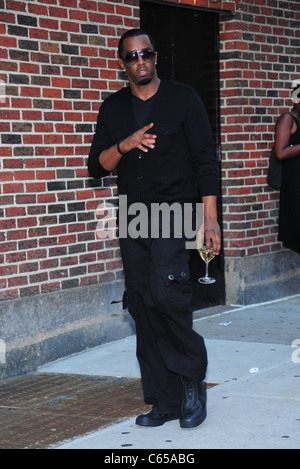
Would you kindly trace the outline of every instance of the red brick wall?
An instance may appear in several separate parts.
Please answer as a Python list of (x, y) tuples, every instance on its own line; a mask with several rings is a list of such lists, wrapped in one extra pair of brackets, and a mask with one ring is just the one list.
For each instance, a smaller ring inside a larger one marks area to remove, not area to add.
[(122, 269), (117, 243), (98, 239), (96, 235), (97, 220), (95, 214), (101, 197), (112, 197), (116, 195), (106, 180), (101, 186), (94, 187), (87, 175), (86, 160), (100, 103), (107, 95), (124, 85), (119, 76), (116, 46), (121, 32), (139, 24), (138, 2), (134, 0), (108, 1), (78, 0), (28, 0), (24, 1), (0, 0), (0, 121), (1, 137), (0, 158), (0, 300), (11, 299), (117, 279)]
[(281, 250), (281, 245), (278, 241), (278, 217), (279, 193), (271, 190), (266, 184), (266, 178), (269, 150), (272, 146), (274, 135), (274, 124), (278, 116), (292, 107), (291, 94), (293, 79), (300, 79), (300, 7), (299, 0), (235, 0), (231, 1), (205, 0), (173, 0), (173, 3), (191, 5), (204, 8), (235, 12), (232, 19), (226, 18), (220, 21), (220, 66), (222, 161), (224, 239), (225, 257), (241, 257)]
[(236, 4), (236, 13), (233, 19), (221, 22), (221, 52), (220, 56), (221, 76), (222, 150), (222, 165), (225, 253), (226, 257), (241, 257), (281, 250), (281, 245), (278, 241), (278, 215), (279, 193), (271, 190), (266, 183), (266, 178), (269, 150), (272, 146), (274, 137), (274, 123), (279, 115), (292, 107), (291, 93), (293, 80), (300, 77), (300, 5), (298, 0), (291, 1), (271, 0), (244, 0)]
[[(98, 204), (104, 198), (111, 201), (116, 195), (115, 186), (107, 179), (98, 186), (87, 176), (86, 161), (100, 102), (110, 93), (124, 85), (118, 67), (116, 45), (122, 31), (139, 25), (139, 0), (30, 0), (24, 1), (0, 0), (0, 127), (1, 131), (0, 164), (0, 301), (115, 280), (121, 276), (122, 269), (117, 242), (98, 239), (96, 233)], [(249, 256), (281, 249), (277, 236), (278, 194), (266, 186), (267, 155), (273, 139), (275, 117), (291, 106), (290, 96), (291, 82), (299, 73), (299, 1), (273, 0), (213, 1), (209, 0), (173, 0), (177, 3), (206, 8), (236, 10), (234, 18), (221, 20), (221, 86), (222, 162), (225, 254), (227, 258)]]

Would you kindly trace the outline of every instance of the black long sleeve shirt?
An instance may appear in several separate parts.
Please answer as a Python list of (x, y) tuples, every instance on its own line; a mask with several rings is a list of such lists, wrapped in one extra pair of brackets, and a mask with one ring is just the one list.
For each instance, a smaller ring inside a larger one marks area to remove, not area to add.
[[(196, 92), (187, 85), (171, 81), (161, 81), (159, 88), (153, 98), (149, 112), (143, 125), (153, 122), (154, 126), (149, 131), (157, 136), (155, 147), (146, 153), (134, 148), (123, 156), (117, 166), (117, 181), (119, 194), (127, 194), (128, 203), (139, 201), (152, 202), (196, 200), (201, 196), (218, 195), (217, 160), (213, 145), (211, 130), (206, 111), (202, 101)], [(99, 163), (99, 154), (106, 149), (135, 132), (140, 128), (135, 119), (130, 88), (123, 88), (109, 97), (102, 103), (98, 116), (96, 130), (92, 143), (88, 160), (88, 167), (90, 175), (96, 179), (111, 174)]]

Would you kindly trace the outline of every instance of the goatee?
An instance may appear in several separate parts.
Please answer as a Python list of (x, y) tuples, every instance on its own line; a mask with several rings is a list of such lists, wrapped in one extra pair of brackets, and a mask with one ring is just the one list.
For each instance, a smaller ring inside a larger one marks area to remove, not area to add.
[(151, 82), (151, 78), (145, 78), (141, 79), (138, 83), (138, 85), (143, 86), (147, 85)]

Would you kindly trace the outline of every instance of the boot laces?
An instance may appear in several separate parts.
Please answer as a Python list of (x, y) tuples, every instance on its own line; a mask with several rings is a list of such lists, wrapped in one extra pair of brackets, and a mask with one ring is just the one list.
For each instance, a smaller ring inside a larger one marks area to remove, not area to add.
[(193, 401), (197, 400), (198, 396), (198, 383), (188, 379), (184, 379), (184, 383), (186, 395), (186, 398), (191, 401)]

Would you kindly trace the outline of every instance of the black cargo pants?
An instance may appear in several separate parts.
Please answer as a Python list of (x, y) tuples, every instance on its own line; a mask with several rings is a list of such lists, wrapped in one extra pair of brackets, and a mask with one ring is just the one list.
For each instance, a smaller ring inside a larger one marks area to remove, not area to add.
[(207, 354), (203, 338), (193, 330), (191, 303), (192, 290), (189, 272), (189, 250), (186, 250), (184, 238), (141, 238), (135, 239), (129, 237), (120, 239), (120, 243), (124, 270), (129, 312), (135, 320), (137, 343), (137, 358), (140, 366), (145, 403), (156, 404), (162, 413), (171, 413), (180, 409), (183, 389), (180, 376), (184, 376), (196, 381), (204, 380), (207, 364)]

